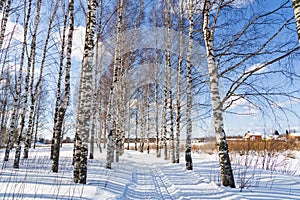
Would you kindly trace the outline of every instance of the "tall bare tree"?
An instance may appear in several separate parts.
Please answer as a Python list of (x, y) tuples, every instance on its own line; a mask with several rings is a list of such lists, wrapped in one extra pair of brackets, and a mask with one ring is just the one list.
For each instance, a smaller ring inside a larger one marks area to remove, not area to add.
[[(155, 129), (156, 147), (156, 157), (161, 157), (160, 144), (159, 123), (158, 118), (159, 120), (159, 62), (159, 53), (157, 49), (155, 51)], [(157, 44), (157, 40), (156, 38), (156, 42)]]
[(177, 75), (176, 94), (176, 114), (175, 119), (176, 125), (175, 123), (176, 128), (176, 132), (175, 134), (176, 138), (175, 157), (175, 162), (178, 163), (180, 162), (180, 131), (181, 125), (180, 127), (182, 113), (181, 108), (181, 85), (182, 61), (182, 51), (183, 31), (183, 19), (184, 11), (183, 2), (182, 0), (180, 6), (179, 10), (180, 8), (179, 14), (180, 12), (179, 21), (179, 47), (178, 52), (179, 50), (178, 61), (177, 70), (176, 77)]
[(212, 6), (212, 2), (209, 0), (204, 0), (203, 19), (203, 31), (206, 50), (210, 81), (210, 90), (212, 107), (214, 120), (214, 125), (217, 142), (218, 148), (218, 152), (220, 161), (222, 180), (222, 184), (225, 186), (229, 186), (234, 188), (235, 186), (234, 178), (231, 166), (226, 138), (224, 130), (223, 117), (222, 112), (223, 106), (220, 98), (219, 87), (219, 79), (218, 70), (217, 66), (215, 62), (215, 57), (213, 48), (214, 36), (214, 30), (210, 26), (210, 13)]
[[(171, 84), (171, 72), (172, 68), (171, 59), (171, 32), (170, 34), (171, 28), (171, 1), (169, 0), (166, 3), (166, 47), (165, 51), (166, 69), (166, 81), (167, 103), (166, 102), (168, 112), (167, 117), (168, 115), (169, 127), (169, 146), (171, 153), (170, 158), (172, 163), (175, 163), (175, 152), (174, 133), (174, 129), (173, 102), (173, 96)], [(167, 148), (165, 148), (164, 153), (164, 157), (166, 160), (167, 156)]]
[(2, 11), (3, 7), (5, 4), (6, 0), (1, 0), (0, 3), (0, 11)]
[(9, 135), (7, 143), (5, 152), (4, 161), (8, 161), (10, 152), (12, 146), (12, 142), (16, 128), (16, 125), (18, 122), (17, 114), (20, 100), (21, 98), (21, 93), (23, 76), (23, 68), (25, 56), (26, 47), (27, 43), (27, 37), (28, 27), (30, 19), (31, 14), (32, 0), (29, 0), (27, 8), (27, 12), (26, 10), (26, 6), (24, 6), (24, 15), (25, 13), (24, 22), (25, 20), (24, 26), (24, 30), (23, 34), (24, 40), (22, 46), (20, 61), (20, 66), (17, 79), (17, 84), (16, 89), (14, 95), (14, 99), (13, 108), (11, 113), (10, 122)]
[(65, 46), (66, 40), (65, 42), (66, 34), (67, 22), (68, 16), (65, 10), (65, 1), (62, 1), (62, 11), (64, 15), (63, 26), (62, 34), (62, 38), (60, 54), (59, 65), (59, 69), (57, 83), (56, 99), (54, 111), (54, 124), (52, 138), (51, 148), (50, 159), (53, 159), (54, 143), (54, 141), (56, 137), (56, 131), (57, 125), (56, 125), (58, 121), (59, 110), (61, 99), (61, 95), (62, 85), (61, 87), (63, 74), (63, 69), (65, 54)]
[[(167, 122), (167, 118), (168, 108), (171, 109), (172, 105), (168, 105), (171, 103), (172, 104), (172, 97), (168, 96), (173, 93), (172, 92), (170, 87), (171, 65), (171, 51), (170, 53), (171, 47), (171, 40), (170, 36), (171, 22), (170, 16), (171, 8), (171, 4), (170, 0), (166, 1), (166, 14), (165, 18), (166, 18), (165, 22), (166, 30), (166, 39), (165, 58), (166, 62), (164, 79), (163, 92), (163, 103), (161, 121), (161, 132), (163, 141), (164, 155), (164, 157), (165, 161), (168, 157), (167, 139), (168, 135)], [(169, 141), (173, 140), (174, 137), (173, 133), (170, 133)], [(173, 127), (171, 127), (170, 130), (173, 131)], [(167, 105), (171, 106), (171, 107), (167, 107), (169, 106)]]
[(298, 35), (299, 44), (300, 42), (300, 0), (292, 0), (292, 2), (294, 10), (294, 14), (296, 21), (296, 23)]
[(140, 113), (139, 117), (140, 121), (140, 137), (139, 135), (140, 142), (139, 151), (143, 153), (144, 151), (145, 138), (146, 122), (146, 116), (145, 118), (146, 112), (145, 113), (146, 94), (147, 92), (145, 87), (142, 87), (139, 94), (141, 99), (140, 104)]
[(139, 103), (137, 99), (136, 98), (135, 105), (135, 112), (134, 110), (135, 116), (135, 151), (139, 150), (138, 149), (138, 144), (137, 146), (138, 140), (138, 128), (139, 122), (138, 124), (139, 120), (138, 121), (139, 117), (138, 119), (139, 114), (138, 116), (139, 107)]
[[(292, 9), (288, 5), (288, 1), (279, 2), (274, 8), (265, 9), (262, 1), (256, 1), (252, 3), (241, 5), (239, 1), (212, 1), (204, 0), (203, 19), (203, 27), (202, 27), (206, 51), (210, 83), (210, 91), (213, 117), (221, 169), (222, 183), (225, 186), (235, 187), (234, 179), (232, 171), (224, 127), (223, 115), (234, 103), (242, 100), (266, 113), (263, 117), (271, 117), (272, 121), (278, 120), (274, 110), (274, 105), (282, 111), (286, 116), (286, 110), (277, 103), (279, 97), (294, 99), (297, 98), (291, 90), (285, 86), (291, 81), (290, 77), (296, 78), (295, 73), (286, 68), (286, 65), (280, 65), (281, 61), (288, 61), (295, 52), (299, 51), (299, 45), (295, 45), (295, 37), (290, 37), (286, 40), (281, 39), (287, 34), (295, 34), (289, 27), (293, 18), (292, 13), (283, 15), (282, 13), (286, 13), (286, 9)], [(269, 80), (276, 76), (277, 81), (269, 84)], [(243, 26), (237, 25), (242, 18)], [(266, 112), (262, 109), (270, 109), (272, 112)], [(229, 17), (228, 13), (234, 14)], [(225, 15), (229, 18), (223, 19)], [(252, 9), (254, 5), (256, 9)]]
[(117, 110), (115, 103), (117, 103), (117, 99), (116, 95), (117, 87), (118, 80), (121, 68), (120, 55), (121, 32), (122, 28), (123, 10), (124, 3), (123, 0), (119, 0), (118, 5), (118, 17), (117, 30), (116, 37), (117, 35), (116, 42), (114, 56), (113, 82), (112, 85), (110, 89), (108, 106), (107, 117), (109, 141), (107, 149), (106, 168), (111, 168), (111, 163), (113, 162), (114, 148), (114, 143), (110, 143), (117, 139), (117, 132), (116, 128), (117, 124), (116, 123), (117, 117), (116, 108)]
[(82, 64), (82, 70), (80, 84), (78, 108), (77, 115), (76, 130), (75, 153), (74, 171), (73, 172), (74, 177), (73, 179), (75, 183), (79, 183), (86, 184), (87, 174), (87, 168), (88, 146), (88, 142), (90, 127), (91, 113), (92, 87), (93, 58), (94, 50), (94, 35), (96, 24), (96, 11), (98, 7), (98, 0), (88, 0), (88, 8), (86, 16), (86, 28), (84, 48), (84, 52)]
[[(21, 127), (20, 129), (18, 141), (14, 162), (14, 168), (19, 168), (19, 162), (21, 151), (21, 141), (23, 137), (23, 131), (25, 124), (25, 117), (27, 105), (27, 96), (30, 91), (31, 102), (32, 100), (33, 102), (33, 92), (34, 72), (36, 56), (36, 48), (37, 32), (40, 18), (41, 2), (42, 1), (38, 1), (36, 14), (34, 23), (34, 27), (33, 36), (31, 42), (30, 54), (30, 58), (28, 58), (28, 64), (27, 69), (29, 69), (26, 76), (25, 83), (25, 89), (24, 100), (22, 109), (21, 114), (21, 124), (20, 122)], [(25, 147), (28, 147), (29, 145), (25, 139)], [(32, 118), (33, 112), (30, 116), (29, 121), (30, 119), (32, 123)], [(26, 132), (30, 132), (30, 127), (27, 128)], [(29, 83), (29, 79), (31, 79), (30, 86)], [(30, 76), (30, 71), (31, 73), (31, 78), (29, 78)]]
[[(0, 40), (0, 48), (2, 48), (4, 38), (5, 34), (6, 28), (7, 23), (10, 10), (11, 4), (11, 0), (7, 0), (3, 14), (3, 16), (1, 22)], [(0, 7), (0, 11), (2, 11), (2, 8), (5, 1), (1, 1)]]
[[(60, 147), (61, 141), (60, 141), (62, 133), (62, 128), (65, 117), (66, 111), (69, 103), (70, 93), (70, 77), (71, 61), (72, 43), (73, 39), (74, 23), (74, 0), (69, 0), (68, 11), (68, 16), (69, 17), (65, 16), (64, 29), (66, 29), (67, 22), (66, 24), (68, 17), (70, 22), (69, 25), (67, 42), (67, 46), (66, 53), (67, 51), (66, 59), (65, 84), (65, 89), (64, 94), (62, 100), (62, 104), (57, 111), (58, 112), (56, 117), (57, 117), (56, 123), (54, 125), (54, 136), (53, 141), (54, 139), (53, 146), (53, 156), (52, 171), (54, 172), (58, 172), (59, 157)], [(63, 46), (65, 37), (63, 37), (62, 45), (61, 60), (63, 57), (64, 52), (64, 48)], [(59, 94), (60, 91), (57, 92), (58, 97), (60, 97)], [(62, 73), (62, 70), (60, 70), (60, 73)]]
[(192, 93), (191, 95), (192, 87), (192, 75), (191, 71), (192, 67), (191, 60), (193, 36), (194, 20), (193, 22), (194, 14), (194, 4), (192, 0), (189, 0), (188, 6), (189, 8), (189, 40), (188, 44), (187, 61), (187, 77), (186, 79), (187, 83), (186, 96), (187, 100), (186, 113), (186, 122), (187, 120), (186, 129), (187, 133), (186, 134), (186, 148), (185, 157), (186, 165), (186, 169), (190, 170), (194, 169), (193, 168), (191, 153), (191, 148), (192, 142), (191, 144), (192, 128), (192, 121), (191, 117), (192, 103)]
[[(25, 140), (25, 144), (23, 158), (28, 158), (28, 154), (29, 150), (31, 144), (32, 136), (28, 130), (32, 129), (33, 124), (33, 120), (32, 120), (35, 108), (35, 103), (39, 93), (39, 91), (41, 88), (42, 81), (44, 74), (44, 70), (47, 57), (48, 53), (48, 49), (50, 42), (51, 37), (51, 33), (53, 29), (53, 23), (55, 22), (56, 14), (58, 10), (60, 0), (56, 0), (49, 22), (48, 28), (42, 52), (42, 56), (40, 65), (39, 70), (39, 76), (38, 76), (36, 84), (33, 91), (32, 90), (31, 98), (30, 110), (28, 120), (28, 126)], [(32, 83), (32, 88), (33, 90), (33, 81)]]

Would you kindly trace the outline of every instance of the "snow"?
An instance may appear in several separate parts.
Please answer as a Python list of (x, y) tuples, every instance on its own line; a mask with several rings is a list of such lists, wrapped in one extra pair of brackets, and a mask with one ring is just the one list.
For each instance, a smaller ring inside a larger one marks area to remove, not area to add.
[[(213, 153), (199, 152), (193, 152), (192, 156), (194, 170), (190, 171), (185, 169), (184, 157), (182, 153), (181, 163), (177, 164), (173, 164), (168, 160), (161, 158), (156, 158), (154, 149), (150, 154), (133, 151), (126, 151), (120, 158), (120, 163), (113, 163), (111, 170), (105, 168), (105, 163), (106, 153), (99, 153), (97, 148), (95, 148), (95, 160), (89, 160), (87, 185), (74, 184), (72, 180), (73, 173), (72, 160), (72, 144), (64, 144), (61, 153), (60, 166), (59, 173), (51, 173), (51, 166), (52, 162), (49, 158), (49, 147), (42, 146), (30, 151), (30, 158), (27, 160), (22, 160), (20, 164), (20, 169), (13, 169), (12, 167), (14, 152), (11, 152), (11, 159), (7, 164), (3, 163), (4, 149), (0, 150), (2, 170), (0, 168), (0, 199), (65, 199), (108, 200), (151, 199), (151, 200), (170, 199), (182, 200), (191, 199), (300, 199), (299, 191), (300, 187), (299, 152), (290, 152), (283, 154), (279, 154), (269, 159), (269, 169), (266, 171), (266, 165), (262, 165), (264, 160), (260, 156), (232, 154), (232, 163), (237, 188), (231, 188), (220, 186), (220, 174), (217, 155)], [(287, 154), (294, 154), (294, 158), (287, 158)]]
[(291, 135), (289, 136), (300, 137), (300, 132), (293, 132), (295, 133), (288, 133)]

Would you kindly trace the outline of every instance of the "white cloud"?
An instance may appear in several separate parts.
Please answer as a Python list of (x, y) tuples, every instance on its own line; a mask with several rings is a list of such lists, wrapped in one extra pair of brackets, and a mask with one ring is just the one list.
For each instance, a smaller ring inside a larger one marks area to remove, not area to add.
[(229, 110), (237, 114), (242, 115), (254, 115), (258, 113), (259, 113), (259, 111), (256, 106), (248, 102), (246, 98), (242, 98), (238, 96), (232, 96), (225, 102), (224, 107), (224, 108), (230, 105)]
[[(74, 27), (73, 37), (72, 46), (72, 58), (73, 58), (78, 61), (82, 60), (83, 55), (84, 43), (85, 31), (85, 27), (81, 26), (77, 27)], [(55, 32), (53, 38), (54, 36), (54, 41), (59, 44), (61, 44), (61, 36), (59, 32)], [(68, 29), (66, 32), (66, 36), (68, 33)], [(66, 39), (67, 41), (67, 38)]]
[(238, 107), (243, 106), (249, 102), (244, 98), (242, 98), (238, 96), (231, 96), (225, 103), (224, 105), (226, 106), (230, 105), (230, 108), (234, 108)]
[(300, 104), (300, 100), (296, 99), (292, 99), (283, 101), (279, 102), (276, 102), (276, 105), (279, 107), (288, 107), (292, 105), (299, 105)]
[[(242, 8), (247, 6), (253, 3), (255, 1), (253, 0), (236, 0), (231, 3), (230, 4), (235, 7), (238, 8)], [(230, 3), (232, 0), (229, 0)]]
[[(254, 73), (255, 74), (257, 73), (261, 73), (267, 71), (267, 67), (263, 67), (263, 64), (262, 63), (258, 63), (256, 64), (255, 64), (249, 67), (245, 70), (246, 72), (247, 73), (253, 71), (255, 71)], [(256, 71), (254, 70), (258, 70)]]
[[(9, 44), (9, 42), (12, 36), (12, 42), (19, 42), (20, 44), (23, 43), (24, 39), (23, 34), (24, 36), (24, 30), (22, 26), (20, 24), (10, 21), (10, 19), (8, 19), (5, 32), (5, 36), (3, 42), (2, 49), (8, 48)], [(3, 14), (1, 12), (0, 15), (0, 20), (2, 21)]]
[[(253, 3), (255, 1), (253, 0), (226, 0), (222, 3), (225, 5), (227, 4), (232, 6), (236, 8), (242, 8), (247, 6)], [(186, 15), (188, 15), (189, 6), (190, 0), (180, 0), (180, 1), (175, 4), (176, 5), (172, 5), (172, 9), (176, 10), (178, 12), (182, 4), (183, 7), (184, 13)], [(202, 13), (204, 2), (204, 0), (191, 0), (191, 4), (192, 3), (194, 7), (195, 13)], [(213, 10), (217, 9), (217, 3), (214, 3), (213, 6)], [(163, 3), (163, 1), (159, 2), (162, 3)]]
[(85, 27), (81, 26), (74, 28), (72, 50), (72, 57), (77, 60), (79, 61), (82, 60), (84, 47), (85, 31)]

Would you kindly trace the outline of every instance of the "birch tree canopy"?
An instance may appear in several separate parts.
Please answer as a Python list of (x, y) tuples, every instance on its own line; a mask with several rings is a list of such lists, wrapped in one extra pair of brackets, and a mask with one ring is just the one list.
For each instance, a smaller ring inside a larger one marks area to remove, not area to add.
[[(110, 170), (121, 160), (125, 150), (134, 150), (147, 155), (155, 149), (156, 158), (168, 160), (175, 165), (180, 162), (186, 162), (186, 169), (193, 170), (198, 166), (193, 166), (193, 143), (202, 139), (212, 138), (216, 142), (219, 159), (221, 181), (224, 186), (235, 187), (234, 170), (231, 166), (231, 159), (227, 140), (229, 136), (239, 136), (250, 130), (268, 133), (276, 131), (282, 134), (293, 127), (300, 129), (299, 121), (300, 97), (299, 48), (300, 10), (299, 0), (279, 0), (275, 1), (251, 0), (82, 0), (57, 0), (53, 1), (31, 0), (22, 1), (1, 0), (0, 5), (0, 138), (0, 145), (5, 147), (3, 167), (22, 168), (22, 159), (28, 159), (32, 149), (38, 141), (50, 141), (51, 145), (52, 172), (59, 173), (59, 159), (62, 142), (67, 140), (74, 142), (73, 168), (74, 182), (86, 184), (89, 161), (95, 159), (94, 152), (99, 151), (106, 154), (105, 167)], [(11, 152), (15, 152), (14, 166), (10, 166)], [(185, 160), (180, 159), (184, 155)]]

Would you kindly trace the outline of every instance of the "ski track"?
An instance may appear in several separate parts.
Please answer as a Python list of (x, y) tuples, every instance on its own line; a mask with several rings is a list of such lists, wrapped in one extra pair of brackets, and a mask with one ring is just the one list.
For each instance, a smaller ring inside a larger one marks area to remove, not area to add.
[[(119, 194), (115, 197), (109, 199), (122, 200), (150, 199), (153, 200), (178, 200), (199, 199), (201, 196), (201, 199), (245, 199), (233, 193), (226, 191), (226, 188), (222, 188), (211, 182), (207, 179), (192, 171), (185, 170), (184, 164), (170, 164), (169, 161), (161, 161), (161, 163), (152, 165), (147, 164), (147, 159), (158, 159), (152, 155), (143, 155), (137, 152), (128, 152), (128, 153), (132, 160), (137, 160), (137, 163), (130, 163), (126, 161), (126, 157), (122, 157), (122, 161), (119, 163), (112, 163), (116, 166), (108, 176), (109, 178), (107, 185), (100, 184), (99, 186), (103, 190), (109, 190), (112, 192)], [(133, 155), (137, 159), (132, 159)]]
[[(130, 150), (126, 155), (122, 156), (119, 163), (113, 163), (113, 170), (107, 170), (95, 163), (95, 167), (99, 169), (92, 171), (103, 171), (97, 175), (93, 174), (94, 182), (98, 186), (99, 196), (105, 189), (117, 195), (108, 199), (111, 200), (135, 200), (139, 199), (144, 200), (148, 199), (155, 200), (187, 200), (212, 199), (222, 199), (226, 200), (243, 199), (272, 199), (276, 200), (287, 199), (300, 199), (298, 192), (300, 187), (300, 180), (296, 178), (292, 178), (287, 182), (284, 175), (274, 173), (257, 176), (255, 178), (256, 183), (249, 188), (244, 188), (243, 192), (238, 192), (240, 188), (232, 189), (228, 189), (220, 186), (209, 180), (207, 174), (203, 174), (204, 170), (185, 170), (185, 163), (173, 164), (169, 163), (169, 160), (163, 162), (162, 158), (157, 158), (153, 155), (144, 155)], [(147, 163), (147, 159), (157, 159), (158, 163), (151, 166)], [(212, 168), (207, 163), (207, 169)], [(126, 159), (126, 156), (131, 158), (130, 161)], [(273, 181), (272, 177), (277, 179)], [(255, 196), (252, 195), (255, 190)], [(91, 163), (88, 167), (91, 168)], [(288, 191), (286, 188), (290, 188)]]
[(125, 151), (118, 163), (112, 163), (112, 169), (105, 169), (106, 153), (95, 152), (94, 159), (88, 161), (88, 176), (86, 185), (78, 184), (74, 184), (72, 179), (73, 167), (71, 164), (72, 160), (72, 145), (62, 148), (60, 161), (61, 163), (59, 174), (51, 173), (51, 160), (48, 160), (49, 148), (41, 148), (33, 151), (32, 153), (36, 152), (30, 159), (22, 161), (20, 170), (12, 169), (13, 160), (10, 159), (5, 169), (0, 170), (0, 198), (9, 199), (50, 199), (119, 200), (183, 200), (216, 199), (232, 200), (237, 199), (299, 199), (300, 180), (300, 176), (291, 176), (273, 171), (263, 170), (256, 168), (248, 168), (238, 165), (234, 165), (237, 187), (240, 183), (242, 178), (248, 182), (241, 192), (239, 187), (234, 189), (220, 186), (220, 178), (218, 162), (215, 160), (209, 160), (205, 158), (205, 154), (199, 154), (195, 155), (194, 170), (186, 170), (184, 159), (181, 157), (181, 163), (173, 164), (168, 160), (156, 157), (155, 152), (148, 154), (135, 151)]

